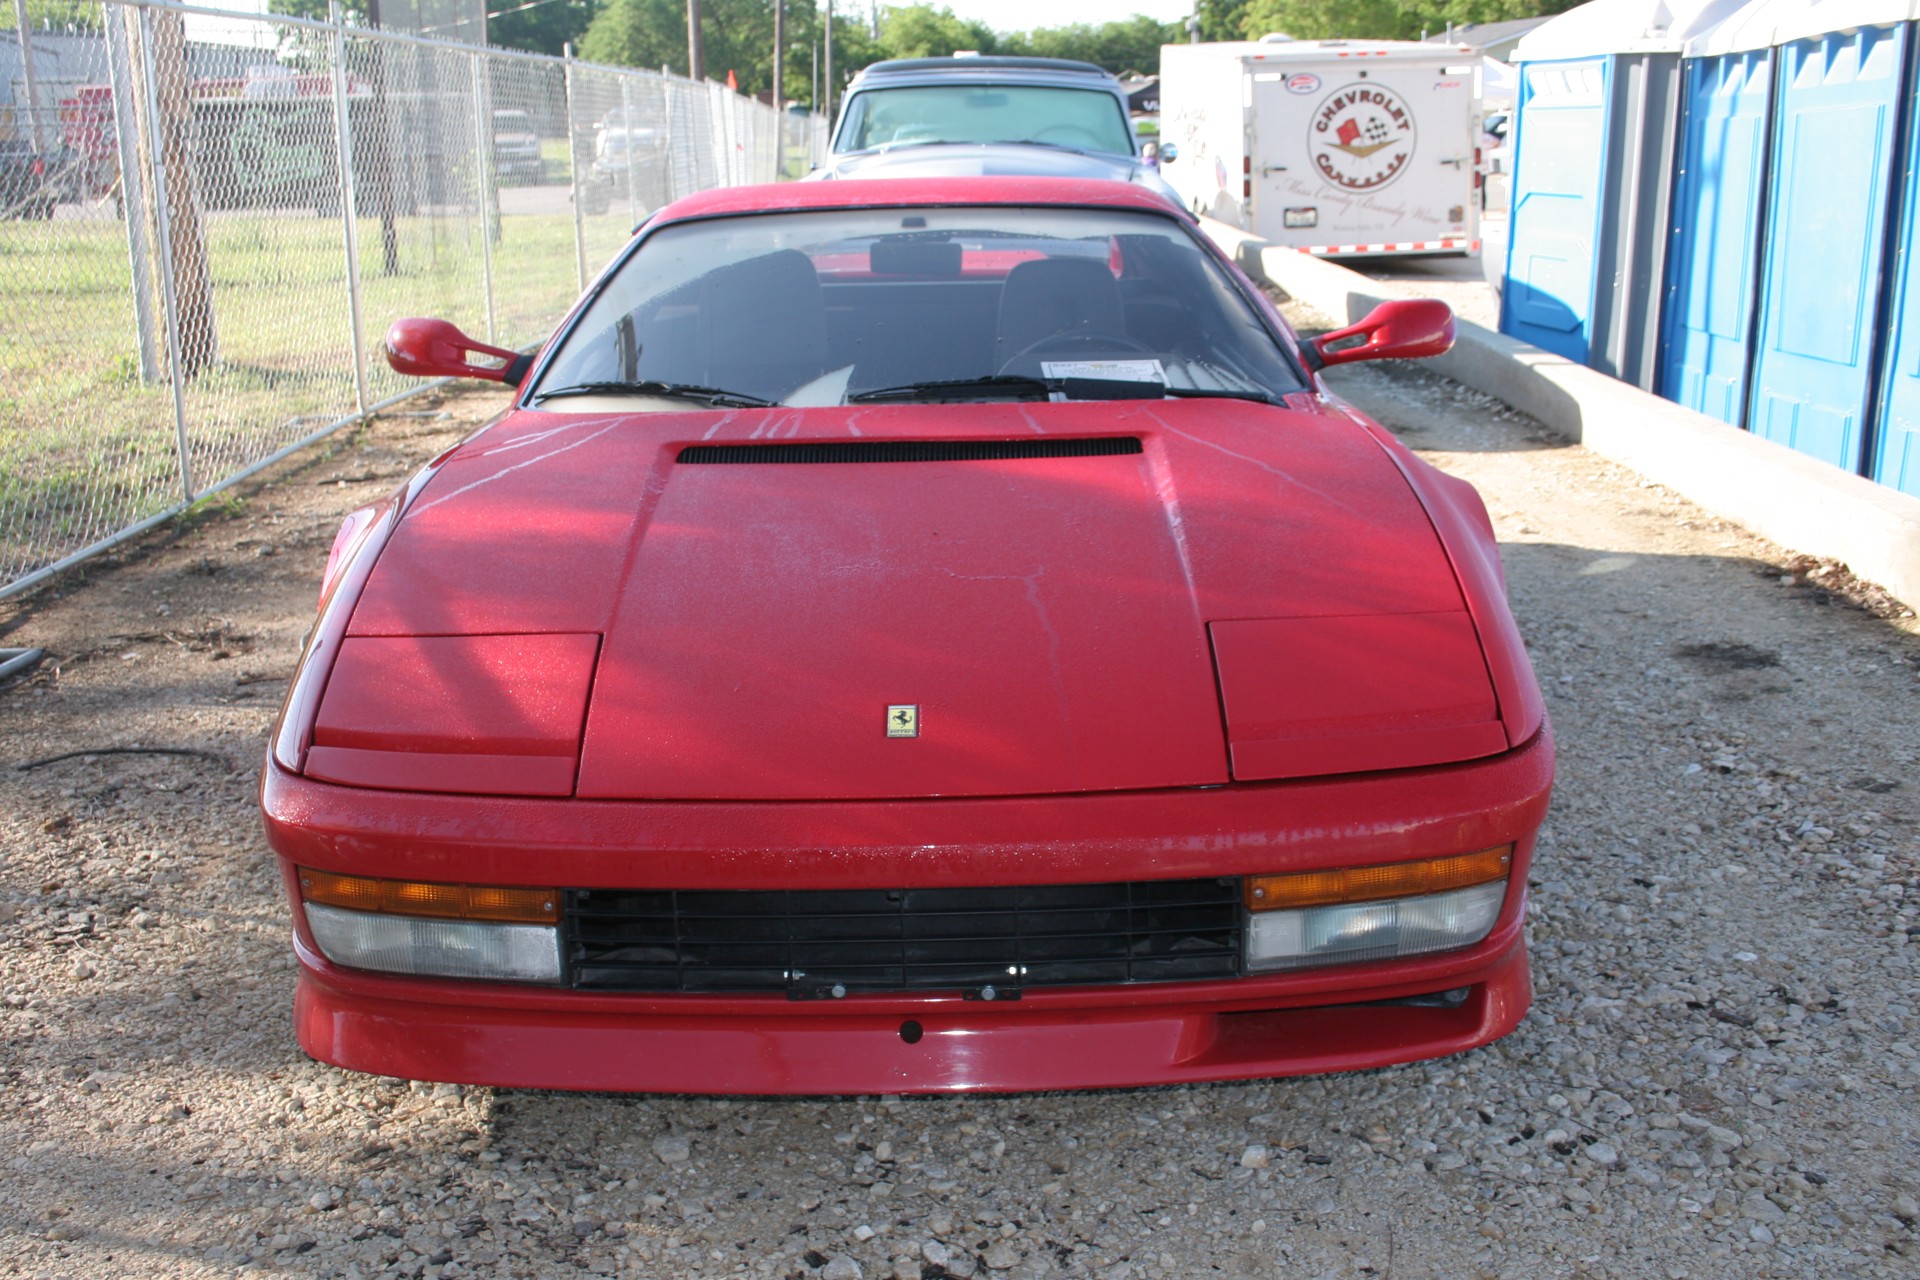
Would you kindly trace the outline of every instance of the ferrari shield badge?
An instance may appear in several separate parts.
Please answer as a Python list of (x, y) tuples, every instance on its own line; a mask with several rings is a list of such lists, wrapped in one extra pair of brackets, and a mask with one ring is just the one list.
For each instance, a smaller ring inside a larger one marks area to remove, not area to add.
[(910, 704), (897, 704), (888, 706), (886, 718), (886, 736), (890, 738), (915, 738), (919, 737), (918, 706)]

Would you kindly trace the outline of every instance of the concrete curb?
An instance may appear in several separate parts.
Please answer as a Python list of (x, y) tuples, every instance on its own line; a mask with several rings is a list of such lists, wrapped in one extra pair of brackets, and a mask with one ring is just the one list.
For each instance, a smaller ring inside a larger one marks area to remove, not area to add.
[[(1789, 549), (1843, 561), (1855, 575), (1881, 585), (1901, 601), (1920, 610), (1920, 499), (1845, 472), (1522, 342), (1461, 320), (1454, 350), (1431, 361), (1437, 371), (1495, 397), (1566, 437)], [(1261, 241), (1226, 225), (1203, 219), (1203, 228), (1244, 270), (1331, 317), (1351, 324), (1384, 300), (1416, 294), (1396, 284), (1377, 282), (1339, 265)]]

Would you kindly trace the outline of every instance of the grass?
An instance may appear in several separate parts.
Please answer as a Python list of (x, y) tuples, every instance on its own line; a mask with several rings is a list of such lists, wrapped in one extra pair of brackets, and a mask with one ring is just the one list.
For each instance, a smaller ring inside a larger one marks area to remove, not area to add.
[[(172, 384), (141, 379), (124, 225), (117, 221), (0, 222), (0, 572), (0, 584), (184, 500)], [(356, 410), (344, 226), (340, 220), (293, 210), (211, 213), (204, 222), (219, 357), (184, 388), (187, 454), (198, 490)], [(387, 275), (378, 220), (359, 221), (362, 331), (371, 401), (406, 388), (378, 359), (378, 342), (392, 318), (418, 314), (442, 316), (483, 339), (487, 336), (481, 224), (469, 213), (396, 220), (396, 271)], [(505, 346), (541, 339), (577, 293), (573, 218), (567, 214), (505, 216), (492, 249), (496, 337)], [(594, 218), (589, 227), (590, 263), (605, 260), (626, 230)], [(162, 374), (166, 368), (164, 313), (155, 295), (155, 336)]]

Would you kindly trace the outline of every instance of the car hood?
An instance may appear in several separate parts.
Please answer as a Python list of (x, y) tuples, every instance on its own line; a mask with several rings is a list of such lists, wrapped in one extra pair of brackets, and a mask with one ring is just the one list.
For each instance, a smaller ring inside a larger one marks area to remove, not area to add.
[[(823, 799), (1026, 794), (1198, 785), (1428, 763), (1494, 753), (1507, 745), (1458, 583), (1427, 514), (1381, 443), (1346, 418), (1301, 395), (1288, 407), (1221, 401), (788, 409), (628, 415), (516, 412), (447, 458), (398, 524), (353, 613), (345, 643), (373, 680), (442, 685), (433, 750), (488, 757), (532, 750), (553, 771), (578, 724), (576, 796), (607, 798)], [(335, 675), (320, 717), (357, 750), (381, 750), (381, 734), (347, 722), (386, 716), (395, 695)], [(448, 725), (496, 716), (516, 723), (477, 728), (465, 749)], [(795, 458), (797, 443), (836, 445), (831, 461)], [(896, 461), (890, 442), (929, 442)]]

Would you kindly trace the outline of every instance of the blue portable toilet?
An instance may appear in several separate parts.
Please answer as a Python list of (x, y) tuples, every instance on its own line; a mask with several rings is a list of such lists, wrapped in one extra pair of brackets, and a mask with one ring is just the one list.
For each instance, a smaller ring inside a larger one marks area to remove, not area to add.
[(1658, 319), (1668, 237), (1668, 204), (1678, 127), (1681, 51), (1688, 40), (1726, 20), (1748, 0), (1593, 0), (1531, 31), (1515, 50), (1519, 77), (1508, 249), (1500, 328), (1505, 333), (1651, 390), (1659, 353)]
[(1911, 102), (1912, 0), (1850, 0), (1792, 5), (1776, 1), (1777, 66), (1760, 294), (1747, 423), (1753, 432), (1855, 473), (1865, 468), (1870, 413), (1879, 394), (1873, 378), (1882, 350), (1890, 212), (1894, 210), (1902, 124)]
[[(1920, 238), (1916, 238), (1916, 222), (1920, 220), (1920, 89), (1920, 70), (1915, 69), (1906, 95), (1905, 152), (1901, 189), (1897, 200), (1894, 286), (1887, 313), (1888, 345), (1882, 359), (1869, 475), (1877, 482), (1920, 497), (1920, 260)], [(1909, 51), (1910, 65), (1920, 68), (1919, 48)], [(1908, 41), (1920, 40), (1920, 28), (1909, 27)], [(1920, 20), (1920, 3), (1914, 4), (1914, 17)]]
[(1670, 214), (1671, 229), (1661, 321), (1661, 356), (1656, 388), (1662, 397), (1740, 427), (1745, 424), (1760, 250), (1774, 62), (1772, 25), (1751, 22), (1752, 6), (1688, 43), (1684, 51), (1681, 90), (1682, 124)]

